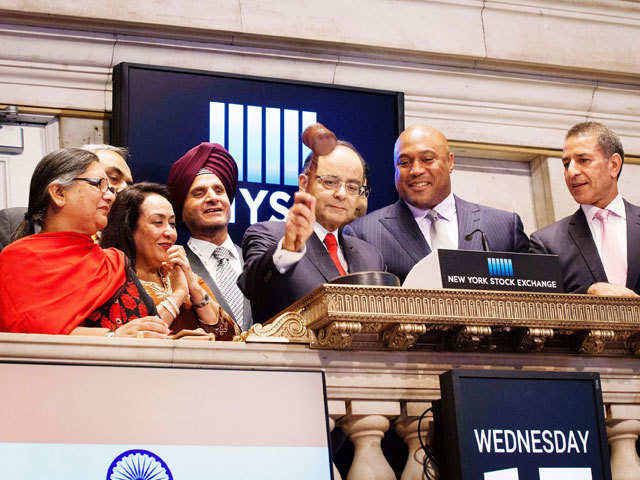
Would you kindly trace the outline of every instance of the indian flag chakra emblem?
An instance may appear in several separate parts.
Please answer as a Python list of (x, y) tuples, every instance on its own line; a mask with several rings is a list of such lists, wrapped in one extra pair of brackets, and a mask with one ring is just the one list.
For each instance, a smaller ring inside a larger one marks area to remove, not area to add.
[(166, 463), (160, 457), (149, 451), (145, 450), (129, 450), (122, 453), (114, 459), (109, 468), (107, 473), (106, 480), (173, 480), (172, 475)]

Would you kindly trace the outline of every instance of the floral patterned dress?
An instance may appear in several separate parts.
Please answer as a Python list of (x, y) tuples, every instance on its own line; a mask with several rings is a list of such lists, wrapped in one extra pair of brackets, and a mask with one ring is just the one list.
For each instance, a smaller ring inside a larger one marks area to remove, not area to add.
[(126, 280), (122, 287), (106, 302), (100, 307), (90, 314), (84, 322), (83, 326), (88, 327), (100, 327), (114, 330), (134, 319), (149, 316), (158, 315), (152, 298), (148, 295), (138, 279), (132, 268), (126, 267)]

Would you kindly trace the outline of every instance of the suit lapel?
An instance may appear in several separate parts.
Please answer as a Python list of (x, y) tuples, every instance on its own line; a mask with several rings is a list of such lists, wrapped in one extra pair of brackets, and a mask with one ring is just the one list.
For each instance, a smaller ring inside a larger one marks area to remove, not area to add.
[(464, 237), (476, 229), (481, 228), (481, 215), (479, 206), (461, 199), (454, 195), (456, 207), (456, 213), (458, 224), (458, 249), (463, 250), (482, 250), (481, 235), (476, 233), (468, 242)]
[(568, 231), (572, 240), (576, 245), (593, 277), (596, 282), (606, 282), (607, 278), (593, 238), (583, 211), (580, 206), (578, 210), (570, 219)]
[(385, 217), (380, 219), (380, 222), (407, 252), (415, 262), (419, 261), (431, 252), (431, 251), (411, 212), (401, 199), (394, 204), (394, 208)]
[(627, 263), (628, 267), (627, 274), (627, 287), (631, 289), (635, 290), (639, 280), (640, 270), (640, 239), (640, 208), (634, 206), (624, 201), (627, 220)]
[[(216, 283), (198, 256), (190, 249), (188, 245), (184, 245), (185, 251), (193, 272), (200, 276), (210, 288), (214, 294), (217, 302), (221, 305), (224, 310), (233, 316), (232, 311), (224, 296), (217, 286)], [(234, 318), (238, 324), (242, 324), (238, 320)]]
[(339, 242), (346, 261), (348, 266), (347, 273), (351, 273), (355, 272), (364, 271), (365, 267), (361, 264), (360, 260), (362, 257), (358, 253), (355, 247), (351, 243), (349, 239), (344, 237), (340, 231), (339, 236)]
[(315, 266), (324, 278), (328, 281), (332, 280), (340, 275), (332, 260), (323, 244), (314, 232), (306, 243), (307, 250), (306, 255), (307, 259)]

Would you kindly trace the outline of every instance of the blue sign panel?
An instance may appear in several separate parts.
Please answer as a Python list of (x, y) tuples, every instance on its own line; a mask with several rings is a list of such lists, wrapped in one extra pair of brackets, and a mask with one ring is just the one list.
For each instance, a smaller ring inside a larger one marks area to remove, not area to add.
[(393, 148), (395, 140), (403, 128), (403, 93), (277, 80), (198, 71), (139, 65), (121, 64), (114, 69), (113, 144), (129, 146), (134, 180), (165, 183), (171, 164), (191, 148), (202, 142), (220, 143), (229, 151), (238, 164), (239, 188), (231, 209), (230, 234), (238, 244), (247, 226), (258, 221), (284, 220), (298, 185), (298, 179), (304, 160), (311, 151), (301, 143), (301, 135), (307, 126), (320, 122), (335, 132), (338, 138), (349, 141), (360, 151), (371, 169), (369, 207), (371, 211), (394, 202), (397, 197), (393, 180)]
[(442, 480), (606, 480), (611, 478), (605, 431), (599, 375), (595, 373), (502, 372), (453, 370), (441, 376), (442, 399), (436, 413), (438, 448), (442, 462), (441, 475)]

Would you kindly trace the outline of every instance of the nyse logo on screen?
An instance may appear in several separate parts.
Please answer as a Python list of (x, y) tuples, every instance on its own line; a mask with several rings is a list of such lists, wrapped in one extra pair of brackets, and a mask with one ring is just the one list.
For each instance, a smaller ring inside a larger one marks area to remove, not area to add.
[(317, 122), (317, 112), (211, 101), (209, 107), (210, 125), (209, 142), (222, 144), (234, 158), (238, 166), (239, 187), (238, 194), (232, 205), (230, 223), (247, 220), (249, 224), (266, 220), (284, 220), (288, 211), (287, 206), (298, 186), (298, 177), (305, 159), (311, 151), (301, 143), (301, 134), (308, 126)]
[(511, 259), (499, 258), (487, 258), (488, 267), (490, 276), (514, 277), (514, 273), (513, 264)]

